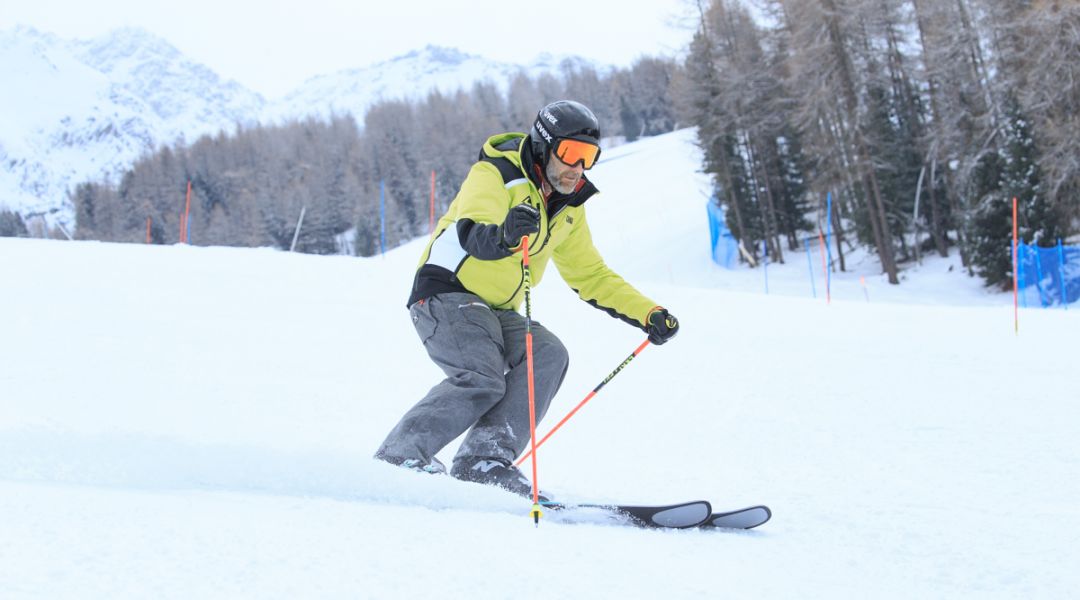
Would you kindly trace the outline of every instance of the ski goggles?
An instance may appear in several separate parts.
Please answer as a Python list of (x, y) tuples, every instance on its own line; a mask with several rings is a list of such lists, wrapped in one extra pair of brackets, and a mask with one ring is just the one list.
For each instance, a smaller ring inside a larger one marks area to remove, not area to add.
[(570, 166), (575, 166), (580, 163), (586, 170), (591, 169), (599, 158), (600, 152), (600, 148), (597, 144), (581, 140), (566, 138), (559, 138), (554, 145), (554, 153), (557, 158), (564, 163)]

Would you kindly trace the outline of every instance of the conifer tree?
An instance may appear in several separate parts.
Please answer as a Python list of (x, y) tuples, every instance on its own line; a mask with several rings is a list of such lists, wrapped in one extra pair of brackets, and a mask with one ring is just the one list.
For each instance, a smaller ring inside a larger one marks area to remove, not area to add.
[(4, 209), (0, 211), (0, 237), (26, 237), (30, 234), (22, 217), (19, 213), (10, 210)]

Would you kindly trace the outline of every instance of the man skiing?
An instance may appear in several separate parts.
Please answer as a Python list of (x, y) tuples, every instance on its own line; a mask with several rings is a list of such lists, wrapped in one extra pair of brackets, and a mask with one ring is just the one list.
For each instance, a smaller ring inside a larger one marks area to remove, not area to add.
[[(640, 293), (608, 268), (592, 242), (583, 204), (598, 191), (584, 174), (599, 158), (600, 125), (591, 111), (579, 102), (562, 100), (541, 108), (529, 133), (505, 133), (489, 138), (423, 253), (407, 305), (415, 327), (431, 359), (448, 375), (401, 418), (376, 453), (376, 458), (417, 471), (446, 473), (435, 454), (465, 431), (469, 430), (453, 460), (451, 477), (495, 486), (531, 498), (531, 483), (513, 464), (528, 443), (530, 434), (524, 318), (518, 311), (524, 296), (522, 238), (528, 236), (531, 284), (539, 285), (549, 260), (554, 262), (564, 280), (588, 303), (646, 332), (653, 344), (663, 344), (678, 333), (678, 321), (666, 310)], [(554, 334), (534, 320), (532, 329), (536, 416), (540, 421), (561, 384), (568, 366), (568, 351)]]

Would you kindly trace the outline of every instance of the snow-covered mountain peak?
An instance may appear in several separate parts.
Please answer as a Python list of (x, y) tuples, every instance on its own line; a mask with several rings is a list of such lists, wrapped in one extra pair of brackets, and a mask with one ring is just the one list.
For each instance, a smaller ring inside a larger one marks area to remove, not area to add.
[(421, 49), (364, 67), (344, 70), (311, 78), (267, 110), (267, 115), (276, 120), (311, 114), (322, 116), (333, 114), (352, 113), (361, 120), (368, 107), (381, 100), (400, 99), (420, 99), (434, 89), (450, 94), (478, 81), (489, 80), (504, 92), (511, 78), (522, 72), (533, 76), (556, 70), (548, 65), (537, 67), (502, 62), (444, 47), (429, 45)]
[(10, 117), (0, 120), (0, 207), (70, 222), (72, 214), (67, 194), (77, 183), (117, 176), (140, 156), (160, 146), (234, 128), (238, 124), (275, 123), (312, 116), (352, 114), (360, 121), (373, 103), (390, 99), (421, 99), (434, 88), (449, 94), (483, 80), (491, 81), (504, 93), (515, 75), (561, 74), (568, 64), (591, 65), (584, 59), (544, 55), (527, 64), (505, 63), (433, 44), (375, 64), (312, 77), (283, 98), (271, 102), (233, 80), (226, 80), (206, 66), (192, 60), (165, 39), (138, 27), (124, 27), (90, 40), (68, 40), (26, 26), (0, 31), (0, 78), (5, 88), (0, 97), (0, 113)]
[(191, 132), (192, 123), (207, 122), (217, 127), (240, 123), (255, 123), (266, 103), (262, 97), (233, 81), (225, 81), (204, 65), (191, 61), (167, 41), (142, 29), (129, 27), (115, 30), (100, 38), (72, 44), (73, 50), (82, 61), (108, 76), (117, 89), (145, 101), (162, 121), (170, 139)]
[(0, 49), (3, 49), (9, 45), (16, 43), (41, 44), (46, 45), (62, 43), (62, 40), (54, 34), (42, 31), (30, 26), (18, 25), (13, 28), (5, 31), (0, 31)]
[(561, 55), (557, 55), (546, 52), (538, 54), (529, 65), (529, 70), (534, 70), (558, 72), (564, 71), (568, 69), (576, 70), (588, 67), (596, 69), (600, 72), (605, 72), (611, 69), (611, 66), (599, 65), (594, 62), (579, 56)]
[(399, 62), (419, 60), (424, 60), (428, 62), (450, 66), (455, 66), (475, 57), (457, 49), (428, 44), (423, 48), (418, 50), (414, 50), (406, 54), (394, 58), (386, 62)]
[(183, 60), (182, 53), (167, 41), (140, 28), (132, 27), (124, 27), (112, 31), (107, 35), (90, 40), (72, 43), (86, 61), (105, 73), (111, 73), (131, 63), (164, 63)]
[(0, 113), (13, 117), (0, 120), (0, 145), (4, 154), (0, 170), (0, 206), (14, 208), (25, 215), (50, 214), (62, 221), (70, 221), (69, 191), (78, 183), (117, 175), (145, 152), (182, 137), (188, 139), (258, 119), (264, 103), (260, 96), (232, 82), (224, 82), (205, 66), (192, 62), (165, 40), (139, 29), (124, 28), (92, 40), (71, 41), (24, 26), (0, 34), (0, 79), (6, 88), (0, 96)]

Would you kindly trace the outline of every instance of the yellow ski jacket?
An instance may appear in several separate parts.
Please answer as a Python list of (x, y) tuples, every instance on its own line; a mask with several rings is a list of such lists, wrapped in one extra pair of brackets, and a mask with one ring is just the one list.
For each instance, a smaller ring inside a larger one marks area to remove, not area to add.
[(522, 203), (529, 203), (540, 211), (540, 231), (529, 238), (531, 281), (534, 286), (542, 282), (548, 262), (552, 260), (565, 281), (584, 301), (638, 327), (646, 329), (648, 313), (658, 305), (639, 292), (608, 267), (593, 244), (583, 203), (598, 191), (584, 176), (576, 191), (565, 196), (554, 192), (546, 203), (539, 188), (540, 172), (533, 164), (527, 134), (505, 133), (489, 138), (447, 211), (440, 219), (421, 257), (408, 305), (439, 293), (463, 291), (477, 295), (493, 308), (518, 310), (524, 298), (524, 273), (520, 248), (507, 249), (500, 243), (498, 228), (511, 208)]

